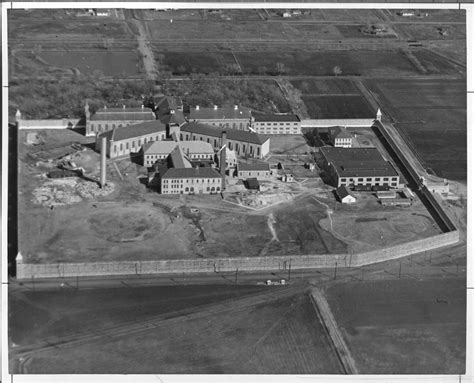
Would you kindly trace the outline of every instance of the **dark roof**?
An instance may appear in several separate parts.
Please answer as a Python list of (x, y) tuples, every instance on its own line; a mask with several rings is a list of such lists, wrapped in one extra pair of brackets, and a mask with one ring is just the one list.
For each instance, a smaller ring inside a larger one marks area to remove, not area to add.
[(300, 118), (295, 114), (255, 114), (253, 116), (256, 122), (299, 122)]
[(175, 109), (174, 113), (168, 113), (164, 114), (160, 117), (160, 121), (164, 123), (166, 125), (171, 124), (175, 124), (180, 125), (186, 122), (183, 112)]
[(165, 131), (166, 127), (158, 120), (150, 121), (124, 127), (117, 127), (110, 131), (100, 134), (98, 138), (105, 137), (109, 140), (118, 141), (135, 137), (139, 137), (145, 135)]
[(214, 169), (209, 167), (199, 167), (195, 168), (170, 168), (163, 172), (162, 179), (176, 178), (221, 178), (221, 174)]
[(323, 147), (319, 149), (328, 162), (332, 163), (339, 177), (385, 177), (398, 176), (398, 174), (394, 168), (389, 162), (385, 160), (376, 148), (349, 148)]
[(199, 110), (191, 107), (190, 111), (189, 120), (197, 120), (202, 119), (206, 120), (213, 119), (221, 120), (232, 119), (251, 119), (251, 109), (244, 107), (238, 107), (236, 110), (235, 107), (218, 107), (217, 109), (204, 107), (205, 108), (200, 107)]
[(160, 96), (162, 97), (158, 98), (155, 104), (155, 110), (165, 113), (172, 109), (176, 110), (177, 108), (182, 106), (182, 102), (178, 99), (176, 97), (166, 96)]
[(241, 171), (269, 171), (270, 167), (268, 163), (239, 163), (238, 166), (238, 170)]
[(259, 190), (259, 183), (257, 179), (258, 178), (247, 178), (245, 182), (248, 189), (257, 190)]
[(349, 191), (346, 186), (342, 185), (336, 189), (336, 192), (339, 197), (341, 200), (347, 196), (351, 195)]
[[(265, 136), (252, 132), (240, 130), (232, 129), (227, 129), (226, 134), (227, 138), (231, 140), (256, 144), (262, 144), (266, 142), (269, 138)], [(181, 126), (181, 131), (186, 132), (204, 135), (214, 137), (221, 137), (223, 129), (209, 125), (201, 124), (194, 122), (189, 122)]]
[(125, 121), (129, 120), (144, 121), (155, 120), (156, 118), (155, 114), (148, 108), (143, 108), (115, 108), (99, 109), (96, 113), (91, 116), (90, 120), (95, 121)]

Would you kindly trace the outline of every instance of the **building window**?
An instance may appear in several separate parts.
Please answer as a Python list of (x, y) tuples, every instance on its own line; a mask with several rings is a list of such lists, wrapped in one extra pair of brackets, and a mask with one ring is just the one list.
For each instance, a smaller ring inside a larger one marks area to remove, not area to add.
[(380, 181), (380, 177), (376, 177), (375, 180), (376, 181)]
[(138, 143), (139, 148), (141, 145), (141, 141), (139, 138)]
[(373, 178), (370, 177), (366, 178), (367, 183), (368, 182), (371, 182), (373, 180), (371, 179)]
[(384, 177), (383, 180), (384, 181), (389, 181), (389, 178), (388, 177)]
[(124, 144), (120, 143), (120, 151), (124, 150), (123, 149), (123, 145)]
[(115, 145), (113, 146), (114, 150), (114, 153), (118, 152), (117, 151), (117, 146)]
[(392, 177), (392, 181), (397, 181), (397, 177)]
[(129, 144), (127, 141), (126, 146), (127, 151), (129, 148)]

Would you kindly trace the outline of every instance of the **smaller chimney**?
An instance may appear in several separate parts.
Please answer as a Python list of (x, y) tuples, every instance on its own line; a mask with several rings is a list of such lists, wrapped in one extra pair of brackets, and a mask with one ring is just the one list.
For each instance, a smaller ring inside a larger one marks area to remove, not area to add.
[(107, 110), (107, 106), (105, 104), (104, 106), (104, 110)]
[(20, 111), (18, 108), (17, 111), (15, 115), (16, 121), (20, 121), (22, 116)]
[(127, 108), (125, 107), (127, 106), (123, 105), (123, 109)]
[(214, 110), (217, 110), (218, 108), (218, 106), (216, 105), (214, 105)]
[(380, 109), (379, 107), (376, 115), (376, 117), (377, 121), (381, 121), (382, 117), (382, 114)]
[(142, 103), (141, 107), (142, 111), (144, 109), (144, 105)]
[(234, 110), (238, 110), (238, 105), (234, 105)]
[(170, 112), (170, 114), (175, 114), (175, 110), (173, 109), (171, 109)]
[(196, 105), (195, 110), (199, 110), (199, 105)]

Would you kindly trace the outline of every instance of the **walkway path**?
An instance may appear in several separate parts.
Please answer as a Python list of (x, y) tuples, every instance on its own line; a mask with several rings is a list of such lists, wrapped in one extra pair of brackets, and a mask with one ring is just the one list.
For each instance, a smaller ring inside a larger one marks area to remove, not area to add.
[(139, 32), (139, 36), (137, 38), (139, 50), (142, 55), (144, 67), (148, 78), (152, 80), (156, 80), (158, 72), (155, 62), (154, 55), (150, 45), (148, 34), (144, 25), (142, 21), (134, 19), (132, 21), (137, 28)]

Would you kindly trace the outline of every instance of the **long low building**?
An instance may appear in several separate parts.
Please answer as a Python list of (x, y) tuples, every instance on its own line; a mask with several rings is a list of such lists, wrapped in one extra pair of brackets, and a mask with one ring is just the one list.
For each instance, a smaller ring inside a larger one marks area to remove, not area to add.
[(213, 108), (196, 106), (190, 109), (188, 120), (191, 122), (195, 122), (215, 126), (224, 129), (228, 129), (247, 130), (251, 121), (251, 109), (244, 107), (240, 107), (236, 105), (233, 107), (218, 107), (216, 104)]
[(166, 126), (158, 120), (141, 123), (136, 125), (117, 127), (112, 130), (97, 136), (96, 145), (96, 150), (99, 151), (101, 139), (105, 137), (107, 141), (107, 157), (112, 158), (128, 155), (131, 153), (138, 153), (144, 145), (150, 142), (162, 140), (166, 139)]
[(173, 141), (154, 141), (146, 144), (143, 148), (143, 164), (148, 167), (152, 166), (156, 161), (167, 158), (168, 156), (177, 146), (180, 147), (186, 157), (191, 161), (198, 160), (208, 160), (212, 161), (214, 158), (214, 150), (210, 143), (199, 141), (181, 141), (177, 142)]
[(268, 163), (249, 163), (251, 164), (243, 163), (239, 163), (237, 166), (237, 176), (240, 178), (249, 178), (264, 179), (270, 177), (271, 173), (270, 166)]
[(109, 108), (105, 107), (96, 111), (95, 113), (91, 115), (87, 101), (85, 107), (86, 136), (94, 136), (114, 129), (118, 127), (124, 127), (137, 124), (144, 122), (156, 120), (155, 113), (150, 109), (143, 106), (138, 108), (126, 108), (125, 106), (122, 108)]
[(394, 188), (398, 188), (400, 181), (400, 177), (392, 164), (384, 159), (380, 153), (376, 148), (345, 148), (323, 147), (319, 149), (322, 156), (321, 165), (325, 171), (333, 185), (337, 187), (342, 186), (352, 187), (360, 185), (367, 186), (388, 186)]
[(251, 126), (253, 130), (257, 133), (262, 134), (277, 135), (286, 134), (301, 134), (301, 121), (299, 117), (295, 114), (255, 114), (252, 118), (252, 122)]
[[(226, 144), (228, 149), (235, 151), (237, 156), (246, 156), (256, 158), (262, 158), (268, 154), (270, 149), (270, 138), (253, 132), (230, 129), (226, 131)], [(180, 141), (203, 141), (211, 144), (216, 151), (222, 148), (222, 137), (223, 131), (221, 128), (193, 122), (188, 122), (181, 126)]]

